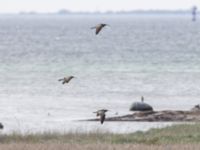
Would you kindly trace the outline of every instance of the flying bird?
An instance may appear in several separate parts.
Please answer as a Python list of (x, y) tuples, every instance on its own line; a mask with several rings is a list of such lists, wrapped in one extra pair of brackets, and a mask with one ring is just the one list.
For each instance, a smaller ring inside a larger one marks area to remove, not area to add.
[(102, 125), (105, 119), (106, 115), (105, 113), (109, 110), (105, 109), (100, 109), (102, 110), (99, 110), (93, 113), (96, 113), (96, 116), (100, 116), (100, 122)]
[(67, 76), (69, 77), (65, 77), (63, 78), (58, 80), (58, 81), (62, 81), (62, 84), (69, 83), (70, 80), (76, 77), (72, 76)]
[(96, 29), (96, 33), (95, 31), (96, 35), (101, 31), (103, 27), (108, 26), (110, 25), (107, 24), (99, 24), (94, 27), (91, 27), (91, 29)]

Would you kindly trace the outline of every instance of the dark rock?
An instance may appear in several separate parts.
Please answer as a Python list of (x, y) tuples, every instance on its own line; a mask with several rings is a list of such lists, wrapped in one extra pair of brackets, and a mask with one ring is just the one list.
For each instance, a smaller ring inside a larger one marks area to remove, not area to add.
[(132, 111), (152, 111), (153, 110), (152, 106), (149, 105), (149, 104), (142, 102), (134, 102), (131, 106), (129, 110)]
[(2, 123), (0, 123), (0, 129), (3, 129), (4, 127)]
[(196, 105), (190, 110), (193, 111), (200, 111), (200, 105), (198, 105), (200, 104)]

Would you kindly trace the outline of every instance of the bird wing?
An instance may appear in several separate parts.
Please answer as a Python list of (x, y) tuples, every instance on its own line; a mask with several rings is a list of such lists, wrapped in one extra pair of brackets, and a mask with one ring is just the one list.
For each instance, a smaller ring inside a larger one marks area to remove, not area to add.
[(101, 31), (102, 27), (103, 26), (100, 26), (96, 28), (96, 35)]
[(96, 29), (96, 27), (91, 27), (91, 29)]
[(68, 83), (68, 81), (67, 83), (64, 79), (62, 83), (63, 84)]
[(58, 79), (58, 81), (63, 81), (65, 79)]
[(100, 116), (100, 118), (101, 123), (102, 125), (105, 119), (105, 115), (106, 114)]
[(68, 82), (73, 78), (70, 76), (68, 77), (66, 77), (65, 80), (66, 83), (70, 83)]
[(95, 115), (98, 116), (99, 116), (99, 113), (97, 112), (92, 112), (97, 114)]

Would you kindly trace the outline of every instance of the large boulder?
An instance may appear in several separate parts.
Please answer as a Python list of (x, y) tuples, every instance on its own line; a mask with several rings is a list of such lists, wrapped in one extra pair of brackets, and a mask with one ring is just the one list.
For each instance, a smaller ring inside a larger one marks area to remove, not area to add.
[(152, 111), (153, 110), (152, 106), (149, 105), (149, 104), (142, 102), (134, 102), (131, 106), (129, 110), (132, 111)]
[(198, 105), (200, 104), (196, 105), (190, 110), (193, 111), (200, 111), (200, 105)]
[(3, 129), (4, 127), (2, 123), (0, 123), (0, 129)]

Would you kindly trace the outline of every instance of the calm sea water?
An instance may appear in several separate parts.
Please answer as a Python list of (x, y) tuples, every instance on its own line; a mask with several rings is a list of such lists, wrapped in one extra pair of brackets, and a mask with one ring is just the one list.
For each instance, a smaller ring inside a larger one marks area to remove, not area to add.
[[(106, 108), (111, 110), (106, 116), (122, 115), (130, 113), (129, 108), (132, 102), (139, 101), (141, 96), (144, 96), (146, 102), (152, 105), (155, 110), (173, 109), (188, 110), (196, 104), (200, 103), (200, 34), (200, 21), (192, 22), (190, 16), (133, 16), (129, 15), (125, 16), (121, 15), (108, 16), (104, 15), (94, 16), (70, 16), (0, 16), (0, 113), (0, 120), (5, 126), (4, 132), (20, 131), (21, 132), (56, 131), (65, 131), (74, 130), (79, 132), (83, 131), (101, 130), (113, 132), (133, 132), (137, 130), (146, 130), (152, 127), (162, 127), (171, 123), (140, 123), (106, 122), (103, 126), (96, 122), (77, 122), (76, 120), (96, 117), (92, 112), (102, 108)], [(89, 28), (101, 22), (109, 23), (111, 27), (106, 27), (97, 37), (94, 33), (94, 31)], [(67, 85), (63, 85), (57, 80), (68, 75), (73, 75), (77, 77)]]

